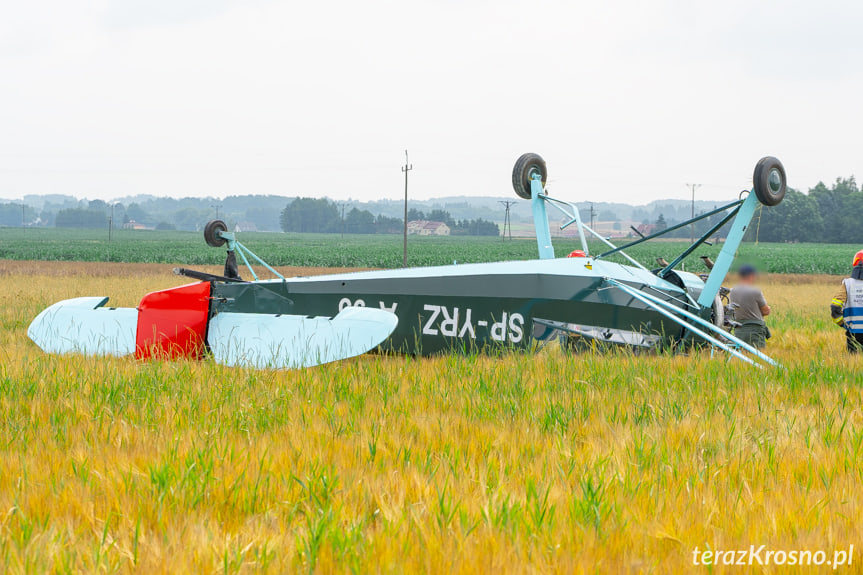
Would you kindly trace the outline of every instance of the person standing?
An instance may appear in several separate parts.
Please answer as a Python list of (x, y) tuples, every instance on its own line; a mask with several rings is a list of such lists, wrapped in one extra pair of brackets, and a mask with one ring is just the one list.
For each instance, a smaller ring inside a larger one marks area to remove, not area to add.
[(845, 328), (847, 349), (849, 353), (855, 353), (863, 350), (863, 249), (855, 255), (852, 264), (852, 272), (851, 277), (844, 279), (840, 290), (832, 300), (830, 306), (831, 316), (836, 324)]
[(738, 272), (739, 282), (731, 291), (729, 295), (729, 302), (734, 311), (734, 318), (740, 325), (734, 328), (734, 335), (755, 348), (766, 348), (766, 340), (770, 338), (770, 333), (763, 318), (770, 314), (771, 310), (760, 288), (755, 285), (758, 275), (756, 270), (753, 266), (745, 264), (741, 266)]

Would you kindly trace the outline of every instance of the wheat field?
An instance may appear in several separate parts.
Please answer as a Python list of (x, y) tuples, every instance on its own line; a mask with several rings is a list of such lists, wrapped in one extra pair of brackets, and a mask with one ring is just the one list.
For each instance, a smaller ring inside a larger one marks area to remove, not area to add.
[[(57, 300), (86, 295), (111, 295), (111, 305), (134, 306), (146, 292), (181, 284), (166, 265), (0, 262), (0, 571), (15, 573), (374, 573), (378, 572), (533, 573), (667, 573), (706, 570), (693, 565), (693, 549), (738, 549), (761, 544), (780, 549), (863, 548), (863, 428), (861, 359), (846, 356), (841, 331), (831, 324), (827, 308), (839, 278), (823, 276), (767, 276), (762, 284), (774, 312), (769, 350), (786, 368), (760, 370), (705, 352), (691, 356), (566, 355), (553, 345), (535, 355), (453, 356), (421, 359), (372, 355), (301, 371), (233, 370), (204, 361), (149, 362), (46, 356), (26, 338), (26, 327), (39, 311)], [(859, 555), (845, 572), (857, 572)]]

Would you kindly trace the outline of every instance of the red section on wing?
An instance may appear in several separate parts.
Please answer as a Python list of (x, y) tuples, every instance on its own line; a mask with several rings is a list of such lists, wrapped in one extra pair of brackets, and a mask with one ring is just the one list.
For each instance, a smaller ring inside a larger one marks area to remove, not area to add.
[(143, 359), (154, 357), (165, 358), (190, 357), (198, 358), (203, 354), (207, 324), (211, 283), (201, 282), (148, 294), (140, 301), (136, 338), (136, 358)]

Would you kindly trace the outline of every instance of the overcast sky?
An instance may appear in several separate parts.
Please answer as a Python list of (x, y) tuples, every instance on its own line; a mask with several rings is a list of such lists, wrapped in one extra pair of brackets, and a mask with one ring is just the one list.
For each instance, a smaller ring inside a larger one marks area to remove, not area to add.
[(0, 21), (0, 199), (47, 192), (106, 199), (142, 193), (175, 196), (221, 196), (250, 193), (323, 196), (367, 200), (402, 196), (404, 149), (411, 151), (411, 197), (424, 198), (452, 195), (511, 195), (511, 165), (522, 152), (539, 152), (548, 162), (553, 195), (569, 199), (642, 203), (659, 198), (688, 198), (687, 182), (701, 183), (702, 199), (727, 199), (751, 183), (752, 168), (761, 156), (774, 154), (784, 162), (791, 186), (805, 189), (821, 180), (863, 173), (860, 126), (863, 118), (863, 2), (654, 0), (648, 1), (374, 0), (291, 1), (165, 0), (38, 1), (5, 3)]

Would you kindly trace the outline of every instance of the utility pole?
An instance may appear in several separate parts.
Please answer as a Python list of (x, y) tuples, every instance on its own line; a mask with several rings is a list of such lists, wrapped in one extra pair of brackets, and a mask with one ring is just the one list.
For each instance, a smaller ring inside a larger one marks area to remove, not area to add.
[(498, 202), (505, 206), (505, 217), (503, 231), (502, 236), (505, 241), (506, 238), (508, 228), (509, 230), (509, 239), (512, 240), (511, 230), (510, 207), (516, 203), (514, 200), (506, 200), (504, 201), (500, 201)]
[(596, 213), (594, 208), (594, 204), (593, 202), (589, 202), (590, 206), (589, 218), (590, 222), (590, 228), (594, 230), (594, 224)]
[(113, 202), (111, 205), (111, 214), (109, 218), (108, 237), (108, 241), (110, 242), (112, 238), (112, 233), (114, 218), (114, 211), (115, 205)]
[[(691, 191), (691, 218), (694, 219), (695, 215), (695, 193), (697, 189), (701, 187), (701, 184), (685, 184)], [(694, 229), (695, 225), (694, 223), (690, 225), (691, 231), (691, 242), (694, 243), (695, 235), (695, 231)]]
[(407, 267), (407, 235), (408, 213), (408, 172), (412, 170), (413, 168), (409, 161), (408, 151), (405, 149), (405, 164), (401, 169), (405, 176), (405, 192), (404, 215), (404, 225), (403, 248), (403, 267)]
[(218, 220), (219, 218), (220, 210), (222, 206), (221, 204), (217, 204), (215, 205), (210, 205), (210, 207), (215, 209), (216, 211), (216, 219)]
[(23, 234), (26, 230), (26, 225), (25, 221), (26, 217), (25, 214), (26, 206), (22, 201), (22, 206), (21, 204), (22, 210), (22, 232)]
[(339, 206), (341, 210), (341, 239), (344, 239), (345, 223), (345, 208), (346, 204), (343, 203), (339, 205)]

